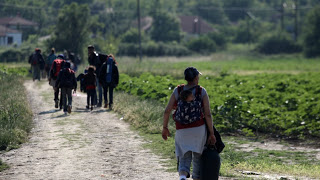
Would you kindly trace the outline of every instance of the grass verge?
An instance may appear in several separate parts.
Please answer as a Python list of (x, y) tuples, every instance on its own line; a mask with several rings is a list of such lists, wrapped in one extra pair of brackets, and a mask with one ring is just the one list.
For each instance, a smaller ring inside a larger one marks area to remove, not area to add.
[[(11, 74), (1, 68), (0, 69), (0, 106), (0, 150), (8, 151), (8, 150), (17, 148), (23, 143), (27, 141), (28, 134), (32, 127), (32, 112), (28, 104), (26, 93), (23, 83), (23, 77), (18, 75), (17, 76), (15, 72)], [(4, 163), (0, 162), (0, 171), (9, 167)]]

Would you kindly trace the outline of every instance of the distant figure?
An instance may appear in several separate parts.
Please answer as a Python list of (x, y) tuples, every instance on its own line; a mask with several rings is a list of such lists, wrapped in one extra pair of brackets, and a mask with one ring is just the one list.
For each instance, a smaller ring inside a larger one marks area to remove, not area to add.
[(68, 55), (69, 61), (71, 64), (71, 69), (75, 71), (76, 73), (78, 69), (76, 61), (76, 57), (74, 53), (69, 51), (67, 51)]
[[(66, 116), (67, 112), (70, 114), (72, 109), (72, 89), (74, 89), (74, 94), (76, 91), (77, 87), (77, 83), (74, 71), (70, 69), (70, 64), (69, 62), (65, 62), (64, 64), (64, 68), (60, 71), (55, 85), (56, 88), (61, 88), (61, 94), (63, 105), (63, 109)], [(68, 100), (68, 104), (67, 102)]]
[(47, 58), (47, 60), (45, 68), (47, 75), (48, 79), (50, 79), (50, 70), (52, 66), (53, 62), (57, 57), (55, 54), (55, 49), (53, 48), (52, 47), (51, 52)]
[[(104, 98), (105, 104), (104, 108), (107, 108), (109, 104), (109, 106), (110, 111), (112, 109), (113, 101), (113, 89), (116, 88), (119, 82), (119, 74), (116, 60), (112, 54), (111, 54), (107, 57), (107, 61), (103, 63), (99, 75), (99, 81), (103, 88), (104, 92)], [(109, 92), (109, 103), (108, 102), (108, 90)]]
[[(102, 66), (103, 62), (101, 62), (99, 58), (99, 54), (95, 51), (95, 49), (93, 45), (89, 45), (88, 48), (88, 61), (89, 65), (91, 65), (95, 67), (96, 69), (95, 73), (98, 74), (99, 74), (101, 66)], [(98, 97), (96, 97), (95, 103), (97, 103), (97, 107), (101, 107), (102, 105), (102, 88), (99, 82), (99, 80), (97, 77), (96, 82), (97, 80)]]
[(43, 70), (45, 63), (45, 62), (41, 54), (41, 50), (38, 48), (36, 48), (34, 53), (33, 54), (29, 56), (29, 60), (28, 61), (31, 65), (31, 66), (33, 81), (37, 80), (36, 79), (40, 81), (41, 77), (40, 75), (41, 71), (42, 68)]
[(94, 99), (96, 95), (96, 74), (94, 73), (95, 69), (94, 66), (89, 66), (88, 71), (83, 77), (84, 81), (85, 88), (87, 93), (87, 104), (86, 108), (88, 109), (91, 108), (91, 112), (93, 110), (93, 106), (95, 103), (94, 104)]
[[(60, 71), (64, 66), (65, 61), (64, 56), (63, 54), (59, 54), (57, 58), (57, 59), (54, 60), (51, 67), (49, 75), (49, 84), (53, 87), (54, 91), (54, 94), (55, 108), (58, 108), (59, 106), (59, 88), (55, 87), (56, 81)], [(60, 109), (62, 109), (62, 98), (60, 98)]]
[(86, 86), (84, 80), (84, 75), (88, 73), (88, 69), (86, 68), (84, 71), (84, 73), (80, 73), (77, 77), (77, 81), (80, 81), (80, 91), (86, 93)]

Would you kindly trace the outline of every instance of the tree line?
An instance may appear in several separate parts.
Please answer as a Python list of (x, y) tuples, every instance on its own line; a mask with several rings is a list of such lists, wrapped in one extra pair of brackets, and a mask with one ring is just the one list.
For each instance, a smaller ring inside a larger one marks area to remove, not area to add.
[[(297, 53), (304, 52), (306, 56), (311, 57), (320, 55), (318, 33), (320, 29), (319, 25), (320, 14), (319, 0), (244, 0), (240, 1), (234, 0), (221, 1), (215, 0), (178, 0), (174, 1), (166, 0), (140, 0), (141, 17), (152, 17), (152, 29), (142, 33), (143, 54), (148, 56), (171, 55), (183, 56), (198, 53), (212, 53), (226, 48), (229, 43), (241, 43), (254, 44), (258, 52), (267, 54), (284, 53)], [(59, 0), (46, 0), (42, 1), (28, 0), (18, 3), (14, 0), (4, 0), (0, 5), (0, 17), (19, 15), (27, 19), (37, 22), (39, 27), (23, 32), (25, 47), (38, 46), (37, 38), (50, 35), (50, 38), (41, 44), (48, 50), (54, 46), (58, 51), (69, 50), (83, 57), (86, 53), (85, 49), (88, 44), (94, 44), (99, 51), (121, 55), (129, 55), (134, 56), (138, 55), (138, 39), (139, 35), (136, 24), (137, 18), (137, 0), (122, 1), (118, 0), (69, 0), (65, 1)], [(190, 15), (200, 17), (211, 25), (217, 31), (206, 34), (190, 36), (182, 31), (178, 19), (179, 15)]]

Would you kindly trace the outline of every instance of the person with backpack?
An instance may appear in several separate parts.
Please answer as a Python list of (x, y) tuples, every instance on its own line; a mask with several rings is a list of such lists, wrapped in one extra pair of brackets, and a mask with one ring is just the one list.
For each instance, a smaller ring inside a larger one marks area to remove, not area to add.
[[(104, 98), (105, 104), (104, 108), (107, 108), (109, 104), (109, 111), (110, 110), (112, 110), (113, 100), (113, 92), (114, 88), (116, 88), (119, 82), (119, 74), (116, 60), (112, 54), (111, 53), (108, 57), (106, 62), (104, 62), (101, 68), (99, 75), (99, 81), (103, 88), (104, 92)], [(109, 103), (108, 102), (108, 90), (109, 92)]]
[[(49, 84), (53, 87), (54, 91), (54, 96), (55, 108), (58, 108), (59, 106), (59, 88), (57, 88), (55, 87), (56, 81), (60, 71), (64, 65), (65, 61), (64, 55), (63, 54), (59, 54), (57, 58), (57, 59), (54, 60), (51, 67), (49, 75)], [(62, 109), (62, 98), (60, 98), (60, 109)]]
[[(63, 105), (63, 110), (66, 116), (67, 112), (70, 114), (71, 113), (72, 105), (72, 91), (73, 89), (75, 94), (77, 87), (77, 83), (74, 71), (70, 69), (70, 64), (69, 62), (65, 62), (64, 64), (64, 68), (61, 70), (60, 71), (56, 81), (55, 87), (57, 88), (61, 88), (61, 94)], [(68, 104), (67, 102), (68, 100)]]
[(85, 75), (84, 73), (83, 79), (84, 83), (83, 81), (85, 88), (86, 93), (87, 91), (87, 104), (86, 108), (89, 109), (91, 104), (91, 111), (93, 110), (94, 100), (94, 99), (96, 95), (96, 74), (94, 73), (95, 69), (94, 66), (89, 66), (88, 71)]
[(53, 48), (52, 47), (51, 52), (47, 58), (46, 66), (45, 68), (47, 75), (48, 79), (50, 79), (50, 70), (52, 66), (53, 62), (57, 57), (55, 54), (55, 49)]
[[(200, 180), (200, 173), (201, 155), (204, 150), (206, 144), (214, 145), (216, 142), (216, 138), (214, 134), (212, 119), (210, 109), (209, 97), (205, 89), (199, 85), (199, 76), (201, 73), (194, 67), (187, 67), (184, 72), (185, 79), (188, 83), (185, 85), (180, 85), (175, 88), (166, 107), (163, 117), (162, 139), (166, 140), (170, 134), (168, 127), (169, 118), (171, 111), (175, 109), (173, 116), (176, 125), (175, 142), (175, 151), (178, 163), (179, 180), (186, 180), (190, 175), (191, 161), (193, 166), (192, 178), (196, 180)], [(181, 97), (189, 93), (185, 90), (191, 91), (194, 97), (190, 101), (182, 100)], [(210, 136), (206, 136), (208, 132)], [(216, 179), (213, 176), (212, 179)]]
[[(88, 61), (89, 65), (91, 65), (95, 67), (96, 69), (95, 73), (99, 75), (100, 69), (102, 65), (106, 59), (106, 56), (104, 59), (104, 56), (100, 55), (95, 51), (95, 47), (93, 45), (89, 45), (88, 48)], [(102, 88), (99, 82), (99, 80), (97, 77), (96, 82), (97, 80), (98, 97), (96, 97), (97, 108), (102, 106)]]
[(41, 71), (43, 68), (45, 64), (45, 62), (41, 54), (41, 50), (38, 48), (36, 48), (34, 53), (33, 54), (29, 56), (29, 60), (27, 61), (31, 64), (31, 68), (33, 80), (34, 82), (37, 79), (39, 82), (41, 78)]

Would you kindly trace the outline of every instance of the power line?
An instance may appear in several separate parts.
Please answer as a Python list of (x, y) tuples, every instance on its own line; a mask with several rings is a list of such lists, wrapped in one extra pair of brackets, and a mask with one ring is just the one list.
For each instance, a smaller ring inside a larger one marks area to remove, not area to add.
[[(220, 7), (216, 7), (210, 6), (212, 7), (203, 6), (199, 6), (201, 7), (196, 7), (203, 10), (214, 10), (233, 11), (281, 11), (281, 8), (252, 8), (234, 7), (224, 7), (218, 8)], [(24, 5), (9, 4), (5, 3), (0, 3), (1, 6), (16, 7), (16, 8), (29, 9), (38, 9), (49, 10), (53, 10), (56, 8), (48, 7), (40, 7)], [(287, 6), (285, 9), (290, 10), (308, 10), (314, 8), (309, 6), (308, 6), (296, 8), (296, 7)], [(117, 11), (115, 12), (126, 13), (135, 13), (135, 10), (131, 9), (133, 10), (123, 10)], [(91, 12), (97, 12), (106, 11), (106, 7), (105, 9), (95, 10), (97, 9), (92, 9)], [(181, 8), (177, 8), (177, 10), (179, 9), (183, 9)], [(192, 8), (186, 8), (187, 10)]]

